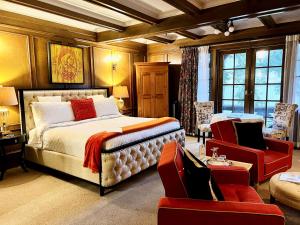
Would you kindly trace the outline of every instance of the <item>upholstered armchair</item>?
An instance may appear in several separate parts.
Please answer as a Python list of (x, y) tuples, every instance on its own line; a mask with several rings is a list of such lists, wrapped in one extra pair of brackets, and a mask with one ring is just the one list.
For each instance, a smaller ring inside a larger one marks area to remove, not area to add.
[(215, 167), (212, 171), (213, 175), (221, 190), (225, 200), (223, 201), (214, 201), (194, 199), (189, 198), (187, 193), (182, 156), (182, 152), (176, 142), (172, 142), (164, 146), (158, 166), (158, 170), (165, 190), (165, 196), (160, 199), (158, 207), (158, 225), (181, 225), (185, 224), (192, 225), (208, 225), (233, 224), (254, 225), (261, 224), (284, 225), (284, 216), (280, 209), (275, 205), (268, 204), (264, 204), (260, 197), (253, 188), (249, 186), (249, 173), (245, 169), (237, 167)]
[(273, 138), (290, 140), (289, 139), (289, 132), (295, 112), (298, 106), (295, 104), (281, 103), (277, 103), (275, 107), (274, 113), (273, 124), (271, 128), (265, 128), (263, 132), (264, 136)]
[(237, 144), (237, 139), (234, 127), (233, 128), (232, 120), (227, 120), (225, 121), (220, 121), (211, 125), (212, 132), (214, 136), (214, 138), (206, 142), (206, 154), (210, 156), (212, 155), (211, 149), (215, 147), (219, 148), (217, 153), (220, 155), (225, 155), (229, 159), (253, 164), (250, 172), (251, 176), (251, 181), (254, 183), (260, 183), (271, 177), (275, 174), (288, 170), (292, 165), (292, 161), (293, 151), (294, 147), (292, 142), (274, 139), (272, 138), (264, 138), (267, 149), (265, 150), (256, 149), (243, 146)]
[(205, 142), (206, 132), (211, 138), (211, 134), (210, 123), (213, 115), (214, 109), (214, 103), (213, 101), (209, 101), (207, 102), (194, 102), (194, 105), (196, 109), (197, 126), (198, 130), (198, 143), (200, 140), (200, 134), (202, 131), (203, 144), (205, 144)]

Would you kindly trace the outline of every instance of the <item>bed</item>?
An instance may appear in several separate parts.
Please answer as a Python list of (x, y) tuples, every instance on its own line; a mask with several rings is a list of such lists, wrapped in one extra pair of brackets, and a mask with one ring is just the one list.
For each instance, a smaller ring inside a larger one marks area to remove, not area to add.
[(122, 115), (102, 117), (90, 119), (83, 121), (55, 124), (45, 128), (35, 127), (31, 106), (32, 102), (36, 102), (38, 96), (61, 96), (62, 101), (68, 101), (71, 99), (78, 99), (85, 98), (92, 95), (102, 95), (107, 97), (109, 89), (103, 88), (95, 89), (61, 90), (19, 90), (20, 112), (22, 124), (22, 131), (27, 134), (28, 140), (26, 148), (26, 160), (44, 166), (57, 170), (100, 185), (100, 195), (104, 195), (107, 189), (112, 189), (118, 184), (132, 176), (152, 166), (156, 165), (159, 159), (163, 145), (173, 140), (177, 140), (180, 144), (185, 145), (185, 132), (176, 121), (164, 124), (144, 130), (128, 134), (123, 134), (108, 140), (104, 143), (101, 152), (101, 167), (98, 173), (93, 173), (87, 168), (83, 167), (84, 147), (87, 140), (93, 134), (106, 130), (111, 131), (115, 131), (126, 125), (131, 125), (151, 120), (147, 118), (130, 117)]

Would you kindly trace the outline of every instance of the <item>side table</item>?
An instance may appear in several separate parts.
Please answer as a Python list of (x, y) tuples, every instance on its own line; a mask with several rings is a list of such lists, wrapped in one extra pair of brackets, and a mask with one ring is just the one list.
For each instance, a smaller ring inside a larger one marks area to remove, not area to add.
[(4, 174), (5, 173), (7, 169), (16, 167), (21, 166), (24, 171), (27, 172), (27, 170), (25, 164), (24, 155), (25, 157), (25, 151), (26, 135), (24, 134), (15, 134), (13, 133), (8, 135), (0, 137), (0, 181), (3, 180)]

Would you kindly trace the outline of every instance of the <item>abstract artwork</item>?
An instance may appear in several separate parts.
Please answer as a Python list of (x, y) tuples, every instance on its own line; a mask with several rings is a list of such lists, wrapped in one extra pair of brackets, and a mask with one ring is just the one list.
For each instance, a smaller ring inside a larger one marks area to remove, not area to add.
[(78, 47), (69, 46), (53, 43), (49, 43), (49, 59), (50, 79), (51, 83), (72, 84), (84, 84), (83, 65), (83, 49)]

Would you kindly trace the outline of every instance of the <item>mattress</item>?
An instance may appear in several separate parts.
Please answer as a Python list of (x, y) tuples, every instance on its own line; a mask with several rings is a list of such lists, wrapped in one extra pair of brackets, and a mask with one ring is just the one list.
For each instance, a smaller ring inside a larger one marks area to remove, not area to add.
[[(152, 118), (130, 117), (120, 115), (122, 116), (116, 116), (100, 118), (96, 118), (82, 121), (53, 124), (49, 126), (35, 128), (30, 131), (28, 145), (42, 150), (44, 149), (70, 155), (83, 159), (84, 157), (85, 145), (89, 137), (99, 132), (108, 131), (115, 131), (120, 132), (122, 131), (122, 127), (136, 124), (152, 120)], [(140, 131), (122, 135), (110, 139), (104, 143), (102, 151), (107, 152), (117, 148), (143, 139), (173, 131), (179, 129), (180, 125), (178, 121), (174, 121), (161, 125)]]

